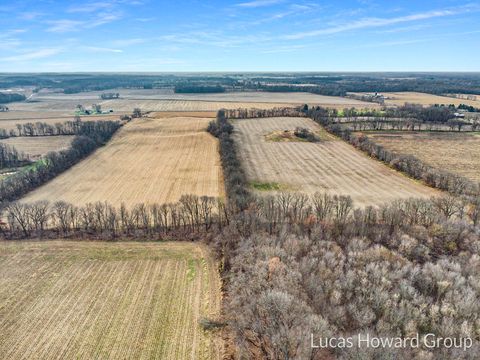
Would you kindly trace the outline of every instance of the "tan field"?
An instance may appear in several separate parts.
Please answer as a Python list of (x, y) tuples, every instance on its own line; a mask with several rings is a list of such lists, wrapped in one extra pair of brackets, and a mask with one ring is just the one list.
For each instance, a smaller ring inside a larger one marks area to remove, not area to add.
[(215, 318), (219, 315), (221, 303), (221, 286), (217, 265), (203, 245), (190, 243), (111, 243), (63, 241), (17, 242), (0, 242), (0, 359), (222, 359), (223, 343), (215, 334), (203, 330), (198, 322), (202, 317)]
[(474, 106), (480, 106), (480, 102), (452, 97), (434, 95), (425, 93), (413, 92), (394, 92), (390, 93), (386, 92), (381, 94), (389, 98), (385, 100), (385, 105), (393, 105), (400, 106), (406, 103), (411, 103), (425, 105), (425, 106), (438, 104), (442, 104), (446, 105), (453, 104), (456, 106), (463, 104)]
[(123, 202), (128, 206), (133, 206), (138, 203), (161, 203), (176, 202), (183, 194), (191, 194), (211, 196), (224, 196), (222, 172), (218, 150), (218, 140), (204, 130), (211, 118), (185, 117), (173, 117), (171, 118), (144, 118), (134, 120), (123, 127), (106, 146), (99, 149), (93, 154), (70, 169), (43, 186), (28, 194), (23, 200), (27, 201), (46, 200), (52, 201), (62, 200), (78, 205), (99, 201), (107, 201), (113, 205), (119, 206)]
[[(0, 129), (13, 130), (17, 130), (17, 124), (23, 124), (41, 122), (51, 125), (55, 125), (57, 123), (63, 123), (74, 120), (73, 111), (71, 116), (65, 115), (58, 115), (57, 113), (50, 111), (31, 111), (27, 112), (19, 111), (20, 112), (11, 111), (10, 112), (0, 113)], [(115, 121), (120, 119), (120, 115), (87, 116), (81, 116), (82, 121), (97, 121), (101, 120), (106, 121)]]
[(375, 142), (380, 144), (389, 149), (399, 153), (413, 155), (419, 159), (439, 169), (458, 174), (466, 177), (473, 181), (480, 182), (480, 134), (464, 133), (444, 133), (410, 132), (406, 133), (392, 132), (367, 133), (369, 137), (373, 138)]
[[(265, 118), (261, 119), (234, 120), (236, 143), (250, 182), (257, 185), (273, 183), (275, 187), (283, 191), (298, 191), (306, 193), (325, 192), (333, 194), (350, 195), (357, 206), (378, 205), (398, 198), (421, 197), (429, 197), (439, 193), (432, 189), (406, 177), (382, 164), (368, 157), (345, 142), (325, 133), (323, 129), (311, 120), (306, 118)], [(274, 142), (266, 140), (266, 135), (276, 131), (293, 130), (298, 126), (307, 128), (320, 135), (321, 141), (317, 143), (299, 142)]]
[(213, 93), (200, 94), (202, 93), (188, 94), (174, 93), (173, 90), (165, 89), (115, 89), (107, 92), (118, 92), (121, 99), (107, 100), (98, 99), (102, 92), (89, 92), (74, 94), (64, 94), (58, 93), (36, 94), (32, 99), (39, 102), (58, 101), (68, 101), (72, 102), (77, 101), (89, 104), (93, 102), (97, 102), (105, 104), (111, 104), (120, 103), (126, 100), (174, 100), (214, 102), (260, 103), (295, 104), (303, 104), (305, 103), (323, 105), (364, 106), (373, 106), (368, 102), (364, 102), (336, 96), (327, 96), (303, 92), (272, 92), (256, 91)]
[(174, 94), (171, 90), (157, 89), (150, 90), (128, 89), (118, 89), (111, 92), (120, 92), (121, 98), (112, 100), (103, 100), (99, 99), (100, 92), (89, 92), (76, 94), (46, 93), (35, 94), (28, 102), (19, 102), (9, 104), (10, 111), (0, 119), (11, 116), (24, 117), (33, 112), (34, 116), (67, 116), (73, 114), (77, 104), (81, 104), (88, 108), (94, 103), (102, 105), (103, 110), (112, 109), (116, 115), (128, 112), (132, 112), (133, 108), (138, 107), (145, 111), (216, 111), (222, 108), (232, 109), (248, 107), (265, 108), (300, 105), (305, 103), (338, 108), (353, 107), (363, 108), (368, 107), (379, 107), (377, 104), (340, 97), (318, 95), (309, 93), (239, 92), (212, 94)]
[(49, 153), (47, 152), (64, 150), (69, 148), (74, 137), (75, 136), (36, 136), (34, 137), (16, 137), (0, 140), (0, 142), (11, 146), (33, 159), (37, 159)]

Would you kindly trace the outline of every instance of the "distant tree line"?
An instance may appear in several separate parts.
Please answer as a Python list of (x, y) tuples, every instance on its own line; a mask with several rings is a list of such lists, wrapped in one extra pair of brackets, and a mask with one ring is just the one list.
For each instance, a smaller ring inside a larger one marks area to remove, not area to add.
[(0, 202), (11, 201), (19, 198), (25, 194), (48, 181), (64, 171), (68, 169), (87, 156), (100, 146), (105, 144), (121, 126), (121, 122), (107, 121), (90, 121), (86, 122), (82, 122), (80, 128), (69, 149), (56, 152), (50, 152), (43, 158), (26, 169), (23, 169), (7, 177), (0, 181)]
[(1, 93), (0, 91), (0, 104), (2, 104), (19, 101), (23, 101), (26, 99), (25, 95), (21, 94), (13, 93)]
[(225, 92), (225, 88), (221, 86), (206, 86), (190, 84), (184, 84), (182, 85), (176, 85), (174, 88), (174, 92), (177, 93), (223, 93)]
[(223, 115), (228, 119), (239, 119), (254, 118), (277, 117), (304, 117), (305, 115), (304, 110), (308, 110), (308, 106), (304, 107), (279, 107), (268, 109), (245, 108), (233, 109), (221, 109)]

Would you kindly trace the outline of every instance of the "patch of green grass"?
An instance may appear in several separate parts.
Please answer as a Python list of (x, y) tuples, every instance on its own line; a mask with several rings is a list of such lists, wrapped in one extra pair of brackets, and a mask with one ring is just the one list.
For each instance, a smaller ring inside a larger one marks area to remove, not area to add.
[(187, 277), (188, 281), (192, 281), (195, 277), (196, 271), (196, 260), (194, 259), (190, 259), (188, 260), (188, 264)]
[(281, 190), (282, 188), (283, 187), (279, 184), (275, 182), (253, 182), (249, 185), (255, 189), (261, 191), (268, 191)]

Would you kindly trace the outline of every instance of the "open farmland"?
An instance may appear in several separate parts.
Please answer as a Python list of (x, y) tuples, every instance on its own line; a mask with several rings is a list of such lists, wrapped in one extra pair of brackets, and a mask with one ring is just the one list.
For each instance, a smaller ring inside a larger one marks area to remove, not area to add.
[(436, 168), (458, 174), (466, 177), (473, 181), (480, 181), (480, 134), (466, 133), (446, 133), (424, 132), (374, 132), (376, 133), (365, 133), (377, 143), (392, 151), (403, 154), (412, 155), (424, 162)]
[(0, 142), (13, 147), (18, 151), (27, 155), (32, 159), (37, 159), (49, 153), (47, 152), (64, 150), (69, 148), (74, 137), (75, 136), (36, 136), (34, 137), (14, 137), (0, 140)]
[[(385, 101), (385, 105), (390, 105), (401, 106), (406, 103), (410, 103), (419, 104), (426, 106), (438, 104), (442, 104), (446, 105), (453, 104), (457, 106), (461, 104), (472, 105), (470, 106), (480, 107), (480, 101), (476, 101), (451, 97), (428, 94), (429, 93), (411, 92), (381, 92), (380, 94), (386, 97)], [(368, 94), (366, 93), (356, 93), (359, 94)]]
[(99, 201), (107, 201), (111, 204), (118, 206), (123, 202), (130, 207), (138, 203), (165, 203), (177, 201), (183, 194), (191, 194), (211, 196), (224, 196), (224, 191), (222, 173), (218, 151), (218, 140), (205, 131), (210, 118), (188, 117), (172, 117), (170, 118), (144, 118), (134, 120), (123, 127), (106, 146), (99, 149), (89, 157), (43, 186), (28, 194), (23, 200), (27, 201), (46, 200), (52, 201), (62, 200), (78, 205)]
[[(345, 142), (325, 133), (323, 129), (311, 120), (306, 118), (264, 118), (258, 119), (234, 120), (235, 140), (240, 150), (239, 152), (249, 180), (257, 188), (299, 191), (307, 193), (326, 192), (333, 194), (350, 195), (357, 206), (378, 205), (398, 198), (419, 197), (429, 197), (438, 193), (434, 190), (410, 179), (391, 169), (381, 163), (371, 159)], [(304, 127), (320, 135), (321, 141), (317, 143), (299, 142), (273, 142), (266, 139), (269, 134), (279, 131), (295, 129), (297, 127)]]
[(223, 351), (222, 341), (212, 334), (202, 330), (197, 321), (203, 317), (213, 318), (219, 315), (221, 301), (220, 282), (217, 266), (203, 245), (188, 243), (110, 243), (64, 241), (42, 242), (0, 242), (0, 358), (5, 359), (167, 359), (220, 359)]
[(32, 98), (36, 101), (42, 102), (55, 101), (76, 101), (89, 103), (96, 102), (107, 104), (120, 103), (125, 100), (176, 100), (210, 102), (260, 103), (295, 104), (302, 104), (307, 103), (311, 104), (337, 106), (352, 106), (371, 107), (377, 105), (368, 102), (364, 102), (347, 98), (335, 96), (327, 96), (304, 92), (276, 92), (254, 91), (231, 92), (217, 93), (175, 93), (170, 89), (115, 89), (110, 92), (120, 93), (120, 99), (105, 101), (98, 98), (103, 93), (98, 91), (73, 94), (52, 93), (46, 94), (37, 94)]
[(283, 106), (292, 106), (306, 103), (338, 108), (353, 107), (363, 108), (370, 107), (378, 107), (378, 104), (360, 101), (342, 97), (326, 96), (308, 93), (242, 92), (233, 92), (213, 94), (175, 94), (172, 90), (158, 89), (149, 90), (133, 89), (116, 89), (111, 91), (120, 93), (121, 99), (105, 100), (98, 99), (102, 92), (88, 92), (76, 94), (50, 93), (34, 95), (29, 102), (19, 102), (9, 104), (10, 114), (23, 113), (23, 116), (30, 111), (57, 113), (57, 116), (72, 114), (77, 104), (81, 104), (88, 108), (93, 103), (101, 104), (104, 110), (112, 109), (115, 114), (130, 112), (136, 107), (146, 111), (216, 111), (222, 108), (234, 109), (247, 107), (268, 108)]
[[(0, 129), (13, 130), (17, 130), (17, 125), (23, 125), (30, 123), (42, 122), (53, 126), (58, 123), (63, 123), (75, 120), (74, 119), (73, 111), (71, 115), (61, 114), (49, 111), (30, 111), (26, 112), (22, 111), (11, 111), (9, 112), (0, 113)], [(97, 121), (101, 120), (106, 121), (114, 121), (119, 120), (119, 115), (102, 115), (98, 116), (94, 115), (95, 116), (81, 116), (82, 121)]]

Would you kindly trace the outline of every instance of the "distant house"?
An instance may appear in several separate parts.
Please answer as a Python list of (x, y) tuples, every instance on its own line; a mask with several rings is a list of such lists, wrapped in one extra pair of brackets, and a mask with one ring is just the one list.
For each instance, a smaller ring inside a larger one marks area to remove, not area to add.
[(9, 108), (6, 106), (0, 105), (0, 112), (5, 112), (9, 111)]
[(456, 112), (454, 114), (455, 118), (465, 118), (465, 114), (464, 113)]

